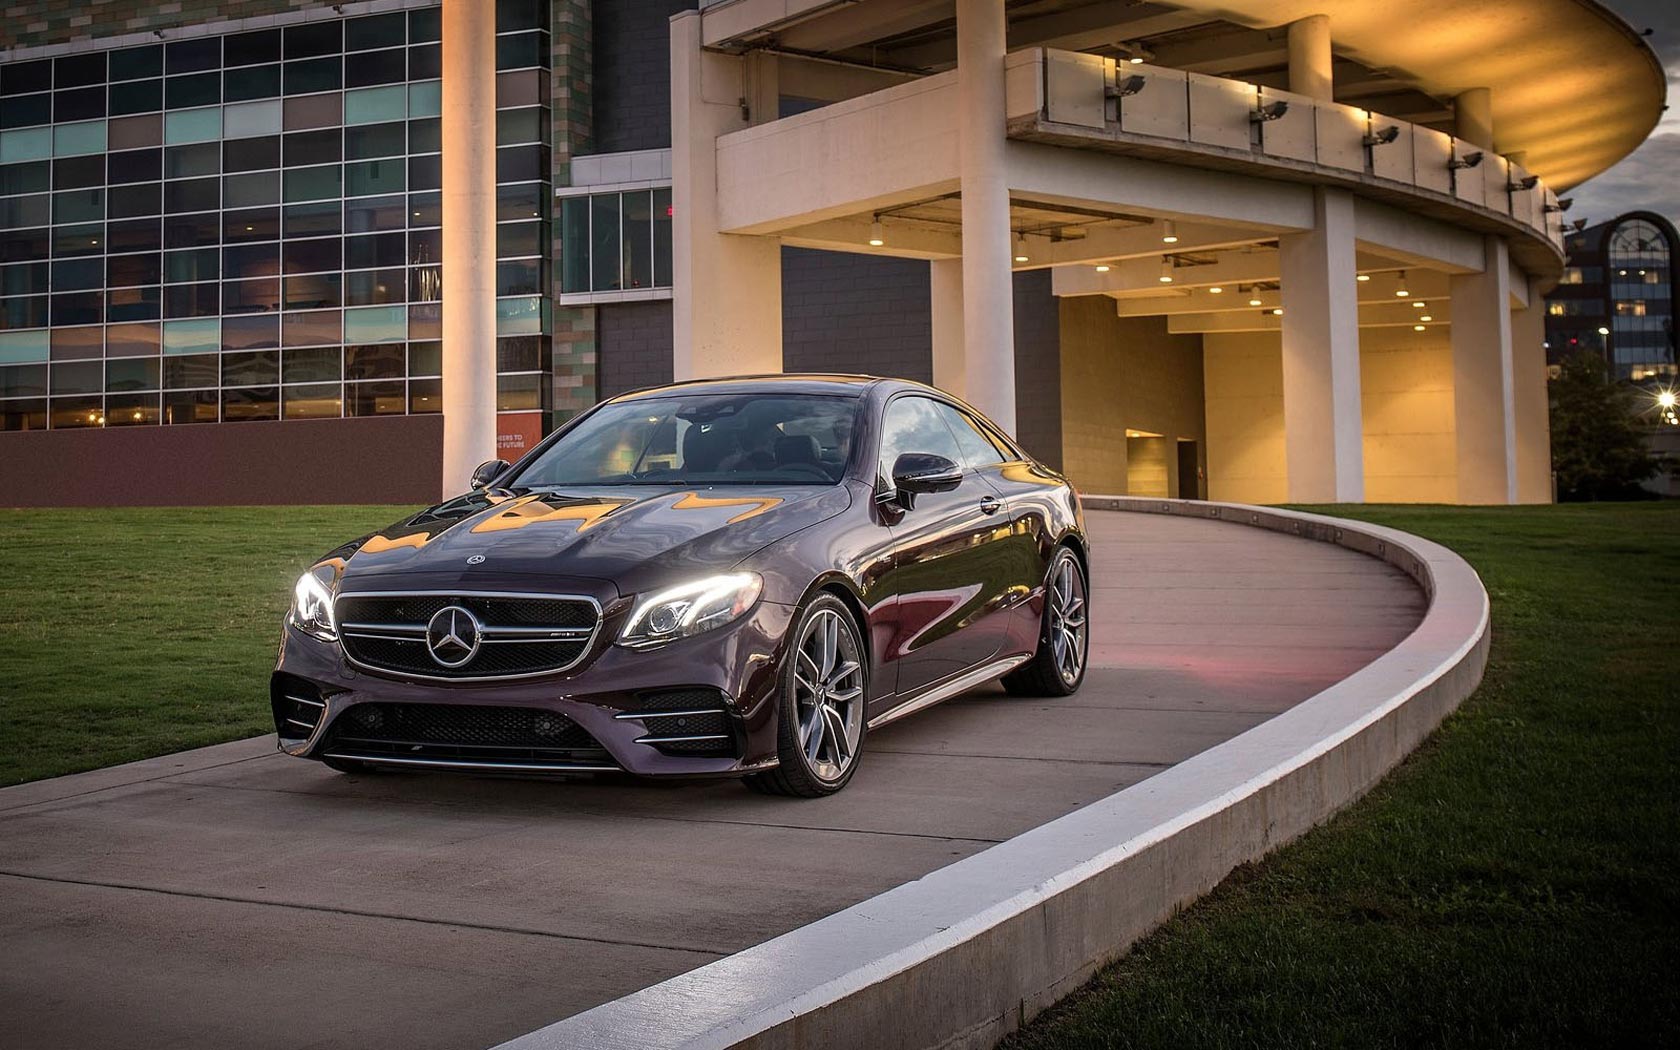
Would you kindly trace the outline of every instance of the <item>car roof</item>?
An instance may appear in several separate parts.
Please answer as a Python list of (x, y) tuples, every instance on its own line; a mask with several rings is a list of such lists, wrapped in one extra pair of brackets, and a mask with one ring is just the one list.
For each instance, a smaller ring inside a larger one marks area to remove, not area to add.
[(822, 394), (855, 397), (862, 397), (875, 387), (883, 385), (928, 390), (932, 389), (912, 381), (857, 374), (795, 373), (772, 374), (690, 380), (632, 391), (615, 397), (614, 402), (684, 393), (767, 393)]

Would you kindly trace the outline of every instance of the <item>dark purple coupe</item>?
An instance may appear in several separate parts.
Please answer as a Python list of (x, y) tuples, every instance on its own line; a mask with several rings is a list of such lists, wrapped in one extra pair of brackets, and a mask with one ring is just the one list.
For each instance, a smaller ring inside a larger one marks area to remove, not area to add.
[(1079, 689), (1088, 650), (1087, 552), (1079, 501), (1066, 479), (1032, 459), (977, 412), (927, 385), (866, 377), (788, 375), (686, 383), (615, 397), (569, 423), (513, 466), (495, 460), (476, 471), (473, 491), (329, 553), (298, 580), (270, 690), (281, 749), (348, 772), (398, 768), (524, 774), (620, 771), (649, 776), (741, 776), (761, 790), (814, 797), (840, 790), (855, 772), (870, 729), (999, 677), (1012, 693), (1061, 696)]

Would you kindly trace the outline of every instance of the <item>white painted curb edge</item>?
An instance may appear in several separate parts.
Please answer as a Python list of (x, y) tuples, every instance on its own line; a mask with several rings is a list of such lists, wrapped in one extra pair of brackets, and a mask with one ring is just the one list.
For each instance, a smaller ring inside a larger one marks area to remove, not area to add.
[(1087, 510), (1120, 510), (1215, 518), (1339, 544), (1384, 559), (1415, 578), (1430, 599), (1425, 618), (1409, 637), (1368, 666), (1270, 720), (1114, 795), (807, 926), (503, 1044), (498, 1050), (723, 1050), (729, 1048), (985, 1048), (1067, 993), (1234, 869), (1301, 834), (1362, 794), (1411, 750), (1476, 687), (1485, 666), (1488, 642), (1488, 598), (1475, 572), (1451, 550), (1397, 530), (1312, 514), (1231, 504), (1086, 495)]

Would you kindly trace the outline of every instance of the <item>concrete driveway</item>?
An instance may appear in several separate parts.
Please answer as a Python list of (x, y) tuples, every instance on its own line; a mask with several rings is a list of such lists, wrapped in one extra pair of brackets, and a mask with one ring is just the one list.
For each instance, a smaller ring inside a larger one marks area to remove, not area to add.
[(732, 783), (653, 785), (620, 781), (536, 782), (415, 775), (347, 776), (276, 754), (268, 736), (0, 791), (0, 1028), (6, 1048), (327, 1047), (477, 1048), (491, 1045), (812, 921), (1114, 792), (1255, 725), (1357, 669), (1403, 638), (1422, 617), (1424, 598), (1406, 577), (1373, 559), (1332, 546), (1220, 522), (1100, 511), (1089, 515), (1095, 549), (1093, 666), (1082, 692), (1066, 701), (1019, 700), (991, 686), (873, 733), (861, 767), (845, 793), (815, 802), (761, 798)]

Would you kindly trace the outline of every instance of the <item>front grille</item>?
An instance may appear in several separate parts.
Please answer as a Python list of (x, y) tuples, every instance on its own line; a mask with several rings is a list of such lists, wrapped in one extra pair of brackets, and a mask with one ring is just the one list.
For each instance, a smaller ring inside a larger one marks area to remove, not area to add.
[[(598, 607), (591, 600), (576, 597), (479, 594), (442, 593), (345, 594), (336, 599), (335, 612), (346, 655), (356, 663), (392, 673), (450, 679), (515, 677), (565, 670), (579, 661), (587, 651), (599, 623)], [(435, 659), (427, 641), (427, 626), (437, 613), (452, 606), (467, 610), (482, 628), (476, 653), (466, 662), (454, 667)]]
[(280, 737), (301, 740), (311, 736), (325, 711), (325, 699), (314, 684), (303, 678), (282, 672), (275, 672), (271, 678), (271, 702), (277, 733)]
[(329, 729), (325, 749), (334, 755), (349, 758), (394, 758), (443, 760), (483, 765), (508, 764), (596, 765), (609, 769), (613, 764), (611, 757), (593, 736), (566, 716), (546, 709), (465, 705), (372, 702), (353, 705), (338, 716)]
[(729, 712), (724, 695), (713, 689), (693, 688), (644, 693), (637, 696), (634, 708), (616, 715), (617, 719), (635, 719), (647, 730), (636, 742), (648, 744), (667, 754), (715, 757), (724, 757), (737, 755), (737, 738), (734, 721)]

